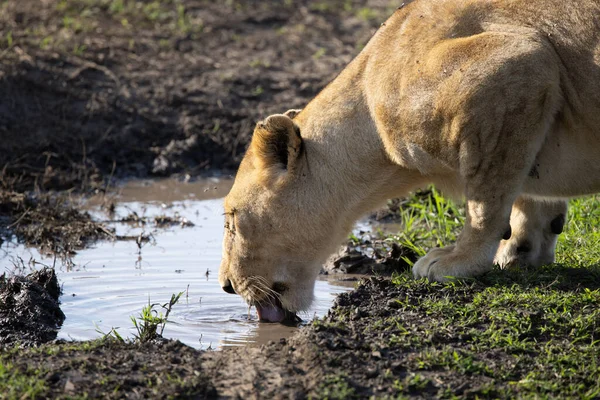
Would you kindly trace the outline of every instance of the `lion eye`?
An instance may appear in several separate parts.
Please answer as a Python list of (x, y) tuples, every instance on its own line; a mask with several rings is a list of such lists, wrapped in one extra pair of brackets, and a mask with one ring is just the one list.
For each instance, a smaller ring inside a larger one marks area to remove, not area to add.
[(229, 231), (230, 233), (235, 234), (236, 232), (235, 225), (234, 223), (226, 222), (225, 227), (225, 229)]
[(229, 213), (225, 213), (226, 217), (224, 228), (231, 233), (234, 234), (236, 233), (235, 218), (235, 216), (233, 212)]

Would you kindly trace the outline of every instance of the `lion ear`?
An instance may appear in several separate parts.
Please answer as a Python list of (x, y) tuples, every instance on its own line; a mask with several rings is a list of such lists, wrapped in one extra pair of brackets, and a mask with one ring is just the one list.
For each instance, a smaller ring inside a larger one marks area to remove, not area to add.
[(254, 156), (255, 164), (260, 173), (266, 185), (277, 179), (285, 176), (290, 172), (294, 170), (297, 164), (303, 145), (299, 127), (293, 122), (291, 118), (283, 114), (277, 114), (269, 117), (256, 125), (250, 147), (250, 150)]
[(296, 115), (297, 115), (303, 110), (301, 109), (290, 109), (283, 114), (291, 119), (294, 119)]

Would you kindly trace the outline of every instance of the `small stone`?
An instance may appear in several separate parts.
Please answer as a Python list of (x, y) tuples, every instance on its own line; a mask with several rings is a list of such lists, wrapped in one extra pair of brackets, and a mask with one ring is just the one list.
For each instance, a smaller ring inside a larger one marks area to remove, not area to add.
[(366, 375), (365, 373), (366, 378), (370, 379), (376, 377), (378, 374), (378, 369), (376, 368), (370, 368), (366, 370)]
[(352, 319), (352, 320), (356, 320), (362, 318), (366, 316), (366, 312), (361, 309), (362, 308), (356, 307), (353, 312)]
[(400, 304), (397, 300), (393, 299), (389, 300), (388, 300), (386, 304), (387, 307), (393, 309), (398, 309), (400, 308)]
[(67, 392), (71, 392), (75, 391), (75, 385), (70, 381), (72, 380), (67, 380), (65, 384), (64, 391)]

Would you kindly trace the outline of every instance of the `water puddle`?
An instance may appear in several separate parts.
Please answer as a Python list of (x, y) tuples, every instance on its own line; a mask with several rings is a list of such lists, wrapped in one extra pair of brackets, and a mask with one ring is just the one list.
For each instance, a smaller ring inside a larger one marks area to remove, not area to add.
[[(230, 182), (225, 180), (209, 180), (192, 183), (183, 183), (172, 180), (134, 183), (124, 186), (115, 200), (115, 214), (108, 216), (98, 205), (110, 203), (111, 199), (92, 199), (90, 211), (99, 219), (112, 221), (109, 226), (116, 228), (116, 235), (132, 238), (128, 240), (99, 242), (92, 248), (80, 251), (73, 259), (73, 265), (56, 267), (63, 291), (61, 308), (67, 317), (58, 338), (79, 340), (94, 339), (115, 327), (123, 337), (132, 337), (136, 333), (129, 316), (138, 316), (143, 306), (152, 303), (166, 304), (173, 293), (185, 292), (173, 309), (163, 335), (168, 338), (174, 338), (196, 348), (219, 348), (224, 346), (263, 343), (291, 335), (296, 328), (275, 324), (258, 323), (255, 309), (249, 310), (240, 297), (223, 292), (217, 280), (223, 230), (222, 197), (229, 190)], [(356, 282), (330, 278), (317, 281), (315, 292), (316, 299), (312, 309), (299, 315), (306, 321), (326, 313), (336, 295), (353, 287)], [(53, 259), (42, 256), (36, 251), (11, 242), (5, 242), (0, 247), (0, 271), (13, 271), (16, 265), (29, 265), (31, 260), (48, 265), (53, 265)], [(157, 228), (155, 218), (163, 215), (180, 222), (165, 228)], [(114, 222), (125, 218), (131, 222)]]

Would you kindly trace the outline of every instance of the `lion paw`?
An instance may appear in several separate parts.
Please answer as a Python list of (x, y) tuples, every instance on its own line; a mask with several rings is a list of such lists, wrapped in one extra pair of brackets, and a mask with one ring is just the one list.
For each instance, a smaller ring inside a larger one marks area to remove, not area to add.
[(466, 278), (476, 276), (488, 271), (491, 267), (491, 263), (482, 260), (460, 254), (456, 251), (455, 246), (450, 246), (446, 247), (433, 249), (415, 263), (413, 267), (413, 274), (416, 279), (426, 277), (430, 280), (441, 282), (452, 280), (454, 278)]

